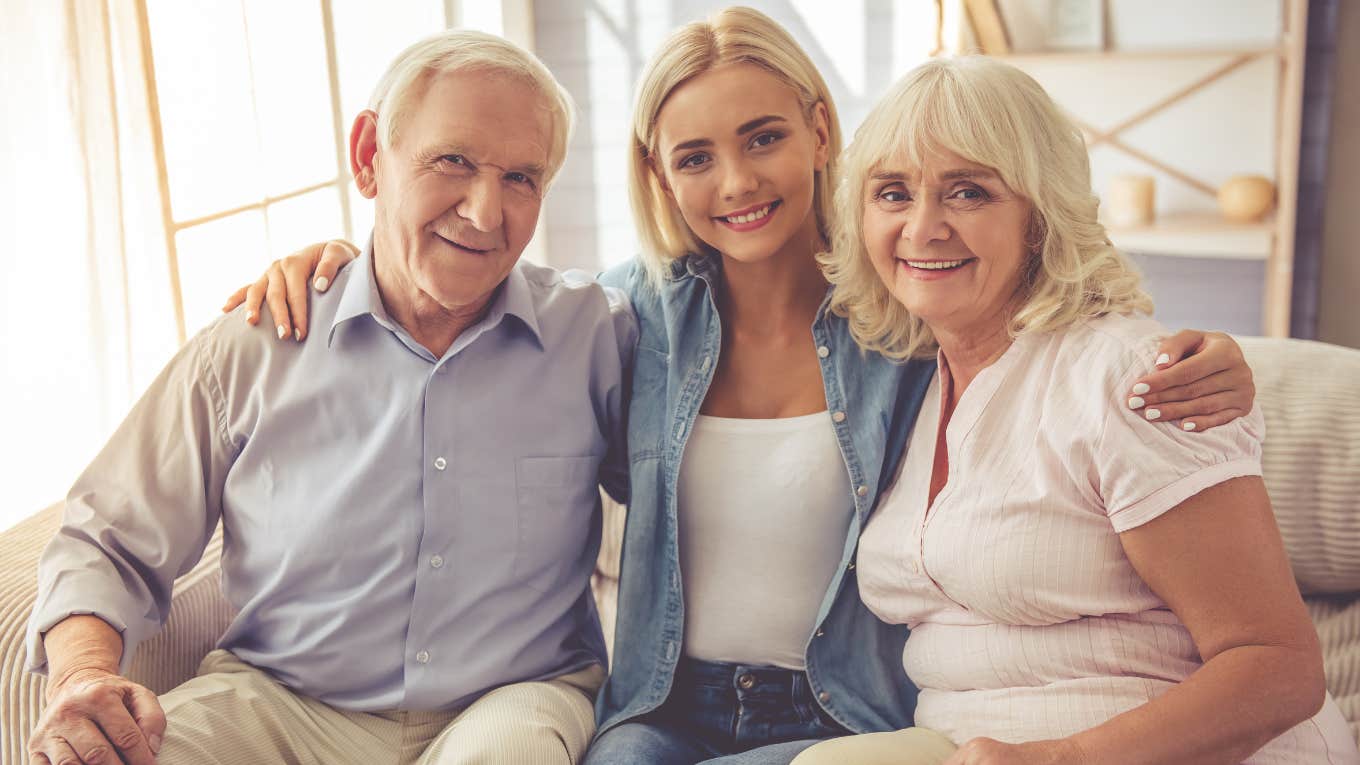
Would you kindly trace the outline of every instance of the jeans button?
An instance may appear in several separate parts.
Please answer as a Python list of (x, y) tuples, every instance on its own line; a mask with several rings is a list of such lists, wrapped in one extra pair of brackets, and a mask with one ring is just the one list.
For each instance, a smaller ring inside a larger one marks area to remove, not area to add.
[(739, 676), (737, 682), (739, 687), (744, 690), (748, 690), (755, 686), (756, 679), (751, 673), (744, 673)]

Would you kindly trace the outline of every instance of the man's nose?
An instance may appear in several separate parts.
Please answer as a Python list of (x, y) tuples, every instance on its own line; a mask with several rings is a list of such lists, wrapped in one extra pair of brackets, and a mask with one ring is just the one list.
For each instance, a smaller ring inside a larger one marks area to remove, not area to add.
[(461, 217), (471, 222), (476, 229), (483, 232), (494, 232), (500, 229), (503, 222), (502, 191), (499, 177), (487, 174), (479, 174), (469, 185), (466, 196), (455, 209)]

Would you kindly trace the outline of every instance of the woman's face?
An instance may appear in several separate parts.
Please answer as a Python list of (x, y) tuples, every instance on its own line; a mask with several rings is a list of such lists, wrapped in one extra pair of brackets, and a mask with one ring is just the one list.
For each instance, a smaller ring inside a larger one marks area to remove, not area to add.
[(866, 181), (862, 225), (864, 241), (874, 268), (895, 299), (935, 330), (960, 335), (992, 332), (1005, 324), (1031, 254), (1025, 240), (1032, 208), (1029, 202), (1011, 191), (995, 171), (948, 152), (933, 155), (924, 167), (913, 167), (898, 159), (886, 159), (874, 167)]
[(757, 65), (739, 63), (720, 66), (691, 78), (671, 92), (659, 114), (654, 169), (688, 225), (703, 242), (732, 259), (749, 262), (764, 259), (790, 245), (805, 250), (818, 237), (812, 208), (816, 171), (825, 170), (829, 148), (826, 108), (818, 104), (810, 122), (805, 116), (795, 91)]

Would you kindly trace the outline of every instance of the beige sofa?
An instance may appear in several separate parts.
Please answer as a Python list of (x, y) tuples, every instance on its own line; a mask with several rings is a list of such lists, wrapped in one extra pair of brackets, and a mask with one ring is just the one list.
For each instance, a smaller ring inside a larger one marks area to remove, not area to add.
[[(1259, 400), (1267, 419), (1265, 475), (1295, 573), (1323, 641), (1329, 688), (1360, 737), (1360, 351), (1304, 341), (1242, 338), (1242, 344), (1255, 373)], [(37, 559), (59, 523), (60, 506), (52, 506), (0, 536), (0, 763), (24, 763), (23, 743), (42, 709), (43, 679), (24, 673), (24, 628), (33, 599)], [(200, 658), (208, 652), (232, 614), (217, 588), (221, 538), (214, 539), (200, 564), (178, 582), (167, 628), (138, 649), (130, 675), (159, 694), (191, 676)], [(622, 509), (607, 503), (605, 539), (594, 584), (607, 635), (612, 635), (618, 552), (622, 531)]]

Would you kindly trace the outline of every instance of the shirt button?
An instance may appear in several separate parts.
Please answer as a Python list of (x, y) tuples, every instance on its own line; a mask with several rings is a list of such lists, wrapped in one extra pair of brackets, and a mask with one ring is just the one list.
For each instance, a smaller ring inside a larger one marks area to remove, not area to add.
[(846, 416), (845, 412), (841, 411), (836, 411), (832, 416), (833, 421), (837, 423), (841, 423), (846, 420)]
[(867, 496), (868, 490), (868, 486), (860, 485), (856, 490), (856, 494), (861, 497)]
[(423, 664), (427, 664), (430, 660), (430, 654), (426, 651), (422, 650), (415, 655), (415, 659), (418, 663)]
[(436, 469), (441, 471), (445, 469), (447, 465), (447, 461), (442, 457), (438, 457), (434, 460), (433, 464)]
[(429, 561), (431, 567), (437, 569), (441, 568), (444, 564), (444, 560), (441, 556), (436, 554), (431, 557)]
[(748, 673), (740, 675), (737, 682), (739, 687), (744, 690), (748, 690), (755, 686), (756, 680), (752, 674)]
[(711, 357), (707, 356), (703, 360), (701, 366), (701, 370), (706, 372), (710, 368), (711, 364)]
[(817, 349), (817, 353), (819, 357), (825, 359), (830, 355), (830, 351), (828, 347), (824, 346), (819, 346)]
[(830, 698), (830, 693), (823, 691), (818, 694), (818, 700), (823, 703), (829, 702)]

